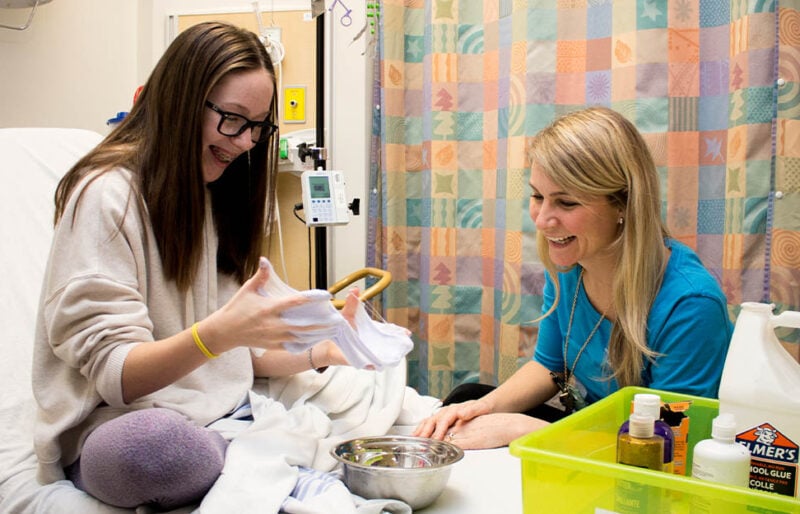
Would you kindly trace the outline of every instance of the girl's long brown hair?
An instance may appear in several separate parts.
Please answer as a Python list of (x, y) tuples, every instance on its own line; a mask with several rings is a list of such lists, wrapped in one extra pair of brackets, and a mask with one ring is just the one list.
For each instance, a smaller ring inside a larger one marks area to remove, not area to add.
[[(256, 34), (225, 23), (209, 22), (192, 26), (179, 34), (159, 61), (127, 117), (95, 148), (78, 162), (61, 180), (55, 194), (55, 222), (60, 220), (70, 196), (84, 177), (94, 172), (100, 174), (118, 167), (130, 170), (134, 175), (132, 195), (143, 213), (150, 218), (166, 278), (174, 280), (180, 290), (187, 290), (194, 279), (202, 255), (205, 187), (202, 170), (202, 129), (206, 99), (214, 87), (229, 74), (258, 69), (269, 71), (274, 86), (269, 119), (277, 125), (277, 89), (274, 66)], [(221, 177), (209, 186), (219, 241), (217, 264), (219, 270), (233, 275), (242, 283), (257, 270), (259, 256), (268, 249), (268, 228), (273, 224), (276, 193), (278, 137), (277, 131), (267, 142), (259, 144), (232, 162)]]

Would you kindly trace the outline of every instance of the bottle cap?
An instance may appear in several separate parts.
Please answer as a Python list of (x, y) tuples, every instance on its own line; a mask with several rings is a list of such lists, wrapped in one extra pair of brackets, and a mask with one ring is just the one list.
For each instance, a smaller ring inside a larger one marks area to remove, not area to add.
[(650, 393), (638, 393), (634, 395), (633, 402), (633, 412), (651, 416), (656, 420), (661, 419), (661, 399), (659, 395)]
[(629, 432), (632, 437), (639, 438), (648, 438), (654, 436), (654, 429), (655, 419), (651, 416), (638, 413), (632, 413), (629, 419)]
[(736, 431), (736, 425), (734, 416), (729, 413), (721, 413), (712, 422), (712, 437), (718, 439), (732, 441), (735, 439)]

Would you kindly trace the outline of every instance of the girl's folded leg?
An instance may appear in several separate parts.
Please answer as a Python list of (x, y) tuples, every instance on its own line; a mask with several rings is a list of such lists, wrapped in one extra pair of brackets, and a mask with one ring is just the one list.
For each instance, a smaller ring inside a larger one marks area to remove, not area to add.
[(86, 440), (79, 460), (66, 468), (67, 476), (77, 487), (104, 502), (118, 507), (133, 508), (142, 505), (152, 505), (164, 510), (199, 502), (215, 482), (222, 471), (227, 443), (219, 433), (196, 425), (173, 410), (161, 408), (151, 408), (128, 413), (105, 423), (93, 431)]

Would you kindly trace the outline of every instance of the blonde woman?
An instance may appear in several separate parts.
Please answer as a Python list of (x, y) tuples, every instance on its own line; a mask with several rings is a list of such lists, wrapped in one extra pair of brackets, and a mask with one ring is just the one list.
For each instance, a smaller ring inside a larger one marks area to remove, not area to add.
[[(658, 174), (646, 144), (630, 120), (608, 108), (594, 107), (561, 117), (539, 133), (533, 142), (532, 155), (530, 215), (536, 226), (538, 252), (547, 269), (542, 315), (534, 358), (497, 388), (480, 384), (454, 390), (437, 413), (420, 424), (415, 434), (450, 440), (465, 449), (497, 447), (599, 399), (624, 386), (635, 385), (715, 398), (733, 326), (728, 316), (726, 299), (718, 284), (691, 249), (671, 238), (662, 222)], [(542, 404), (558, 394), (564, 409), (558, 412)]]

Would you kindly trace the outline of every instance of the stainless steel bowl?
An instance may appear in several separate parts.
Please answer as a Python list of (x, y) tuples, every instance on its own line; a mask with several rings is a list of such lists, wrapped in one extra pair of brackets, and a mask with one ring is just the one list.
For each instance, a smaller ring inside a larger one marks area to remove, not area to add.
[(396, 499), (404, 501), (413, 509), (420, 509), (429, 505), (438, 498), (444, 489), (449, 478), (452, 465), (462, 459), (464, 454), (461, 449), (450, 443), (427, 438), (404, 436), (379, 436), (354, 439), (342, 443), (331, 450), (331, 455), (343, 464), (344, 481), (351, 492), (368, 499)]

